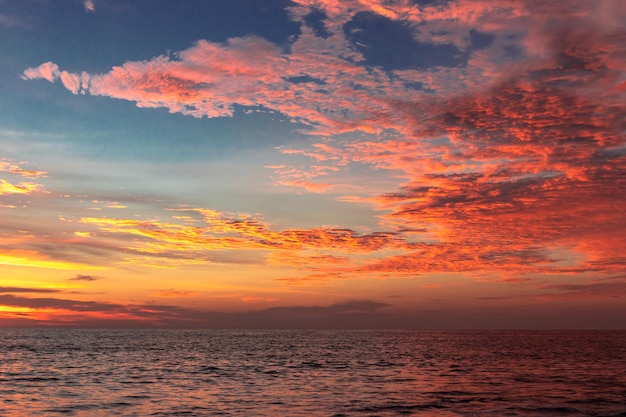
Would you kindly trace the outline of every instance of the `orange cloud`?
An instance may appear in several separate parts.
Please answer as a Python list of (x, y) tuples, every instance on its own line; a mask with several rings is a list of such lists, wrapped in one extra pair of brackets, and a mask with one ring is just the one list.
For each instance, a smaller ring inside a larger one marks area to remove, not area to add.
[(50, 259), (44, 255), (36, 251), (30, 250), (16, 249), (4, 250), (0, 247), (0, 265), (19, 266), (31, 267), (49, 269), (76, 270), (88, 270), (101, 269), (98, 267), (77, 263)]
[[(16, 184), (8, 181), (4, 179), (0, 179), (0, 196), (5, 195), (17, 194), (28, 195), (35, 193), (44, 193), (46, 192), (43, 185), (30, 181), (23, 181)], [(5, 172), (9, 174), (16, 175), (20, 177), (31, 178), (45, 177), (48, 173), (44, 171), (38, 171), (23, 169), (20, 165), (12, 163), (6, 160), (0, 160), (0, 172)], [(12, 205), (1, 205), (5, 207), (15, 207)]]
[[(592, 270), (613, 273), (623, 271), (626, 260), (616, 249), (626, 246), (626, 193), (626, 139), (624, 135), (626, 110), (624, 93), (618, 88), (626, 67), (626, 32), (587, 31), (563, 25), (546, 34), (551, 55), (531, 67), (509, 74), (486, 91), (461, 95), (426, 105), (419, 101), (394, 104), (398, 113), (403, 114), (413, 135), (405, 140), (351, 143), (328, 152), (328, 157), (343, 153), (341, 160), (370, 164), (374, 169), (396, 170), (409, 179), (400, 190), (369, 198), (377, 209), (390, 211), (383, 219), (396, 226), (424, 230), (424, 237), (433, 241), (416, 252), (373, 261), (359, 271), (418, 274), (432, 272), (492, 271), (501, 274), (549, 273)], [(550, 248), (567, 248), (569, 259), (560, 259)], [(325, 160), (323, 153), (315, 159)]]
[(63, 325), (86, 325), (90, 323), (97, 326), (126, 326), (128, 322), (132, 327), (140, 327), (148, 325), (192, 325), (200, 319), (206, 320), (206, 314), (173, 306), (104, 303), (91, 301), (82, 301), (58, 298), (32, 298), (20, 297), (8, 294), (0, 294), (0, 319), (22, 318), (31, 324), (35, 323), (40, 324), (52, 323), (56, 326)]
[[(286, 157), (311, 159), (310, 167), (282, 164), (273, 166), (277, 184), (300, 187), (316, 193), (347, 186), (336, 177), (359, 165), (392, 173), (404, 183), (397, 189), (342, 198), (371, 204), (382, 213), (380, 225), (393, 232), (361, 235), (350, 229), (324, 228), (276, 230), (249, 215), (231, 215), (205, 209), (182, 210), (203, 217), (195, 223), (178, 217), (170, 221), (98, 218), (84, 218), (80, 221), (101, 235), (125, 239), (126, 248), (139, 254), (207, 260), (212, 251), (243, 249), (294, 253), (288, 261), (308, 269), (308, 260), (337, 250), (341, 259), (350, 257), (350, 266), (328, 263), (309, 276), (341, 277), (362, 274), (419, 274), (450, 271), (477, 274), (497, 273), (509, 280), (513, 274), (548, 274), (590, 270), (611, 274), (623, 271), (626, 261), (619, 249), (625, 247), (626, 110), (623, 84), (626, 65), (626, 33), (621, 9), (584, 1), (571, 5), (517, 1), (476, 2), (465, 0), (416, 7), (409, 1), (356, 0), (347, 2), (302, 0), (292, 8), (294, 19), (301, 19), (313, 8), (324, 10), (329, 37), (318, 37), (303, 23), (302, 34), (287, 51), (256, 37), (234, 38), (222, 43), (203, 41), (173, 56), (164, 55), (142, 62), (128, 62), (101, 75), (68, 74), (51, 61), (24, 71), (23, 79), (60, 80), (68, 90), (137, 102), (137, 107), (161, 107), (195, 117), (232, 117), (236, 105), (277, 111), (309, 128), (306, 132), (325, 138), (307, 149), (280, 149)], [(467, 58), (466, 65), (385, 71), (369, 63), (346, 38), (343, 26), (361, 11), (404, 23), (418, 41), (455, 45)], [(493, 35), (494, 45), (478, 52), (471, 48), (470, 29)], [(370, 260), (354, 259), (355, 254), (377, 252)]]
[(190, 291), (183, 291), (171, 289), (167, 289), (169, 290), (160, 291), (155, 294), (158, 297), (186, 297), (195, 295), (197, 293)]
[(307, 255), (306, 253), (300, 253), (292, 251), (275, 251), (268, 254), (267, 259), (269, 265), (283, 266), (282, 265), (303, 267), (315, 267), (333, 265), (347, 265), (351, 263), (351, 258), (344, 256), (339, 256), (328, 254)]
[(270, 302), (277, 301), (275, 300), (277, 299), (254, 296), (245, 296), (240, 298), (242, 302), (249, 303), (253, 303)]
[(21, 182), (17, 184), (12, 184), (7, 181), (3, 179), (0, 179), (0, 195), (17, 194), (30, 194), (34, 192), (39, 192), (43, 191), (43, 187), (39, 184), (31, 182)]
[[(355, 141), (299, 150), (283, 150), (284, 154), (309, 156), (318, 161), (341, 161), (343, 168), (355, 163), (369, 164), (373, 169), (394, 171), (407, 180), (399, 190), (367, 198), (358, 196), (345, 197), (342, 201), (371, 202), (377, 209), (388, 212), (381, 221), (397, 230), (420, 230), (422, 238), (429, 243), (410, 253), (371, 261), (368, 265), (354, 268), (355, 273), (417, 274), (448, 271), (485, 273), (494, 272), (502, 275), (599, 271), (609, 274), (623, 271), (626, 260), (618, 250), (626, 244), (626, 203), (624, 190), (626, 177), (625, 98), (621, 85), (626, 67), (626, 32), (617, 27), (582, 29), (566, 22), (533, 34), (543, 37), (544, 47), (530, 51), (539, 56), (527, 65), (492, 74), (494, 82), (486, 89), (438, 99), (388, 100), (389, 114), (379, 113), (376, 120), (383, 126), (407, 134), (402, 140)], [(548, 15), (548, 7), (539, 11), (539, 20)], [(568, 253), (564, 259), (556, 253), (563, 249)], [(586, 18), (582, 11), (575, 18)], [(447, 14), (454, 20), (461, 17)], [(401, 120), (405, 127), (397, 127)]]
[[(375, 252), (388, 249), (401, 248), (407, 245), (403, 237), (395, 233), (387, 232), (376, 232), (368, 234), (360, 234), (352, 230), (333, 227), (324, 227), (304, 229), (288, 229), (277, 231), (271, 229), (270, 225), (246, 214), (231, 214), (203, 208), (173, 209), (176, 214), (172, 216), (172, 221), (100, 218), (81, 218), (80, 223), (84, 225), (94, 227), (96, 231), (89, 233), (95, 239), (118, 239), (120, 250), (136, 255), (127, 258), (127, 262), (138, 262), (142, 264), (154, 263), (142, 256), (158, 256), (160, 261), (168, 258), (182, 262), (208, 262), (214, 259), (213, 254), (219, 251), (230, 250), (256, 250), (289, 253), (282, 256), (277, 255), (269, 258), (269, 263), (275, 266), (279, 263), (292, 265), (301, 264), (305, 259), (321, 261), (325, 259), (335, 264), (345, 258), (337, 255), (329, 256), (328, 251), (343, 253), (350, 256)], [(181, 212), (195, 215), (195, 223), (190, 222), (189, 216), (182, 216), (182, 222), (178, 222)], [(136, 237), (130, 240), (123, 237)]]
[(8, 161), (4, 161), (0, 160), (0, 172), (6, 172), (19, 175), (19, 176), (31, 178), (44, 177), (47, 175), (47, 172), (43, 171), (26, 170), (20, 167), (19, 165), (13, 164)]

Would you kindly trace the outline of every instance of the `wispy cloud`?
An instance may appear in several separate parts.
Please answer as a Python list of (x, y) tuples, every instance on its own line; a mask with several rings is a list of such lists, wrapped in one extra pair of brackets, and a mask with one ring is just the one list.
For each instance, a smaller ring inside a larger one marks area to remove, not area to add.
[(89, 282), (96, 281), (100, 279), (101, 278), (96, 276), (90, 275), (81, 275), (79, 274), (74, 277), (69, 279), (69, 280), (74, 281), (84, 281)]
[(24, 177), (32, 178), (45, 177), (47, 176), (47, 172), (43, 171), (30, 170), (20, 167), (24, 164), (14, 164), (9, 161), (5, 160), (0, 160), (0, 172), (5, 172), (15, 174)]
[(154, 296), (161, 297), (187, 297), (195, 295), (196, 293), (191, 291), (187, 291), (177, 290), (170, 288), (171, 289), (156, 292)]
[[(0, 196), (9, 195), (29, 195), (35, 193), (47, 193), (43, 185), (32, 181), (21, 181), (17, 183), (9, 181), (3, 178), (0, 178)], [(28, 178), (33, 179), (47, 176), (47, 172), (25, 169), (22, 167), (25, 163), (17, 164), (3, 158), (0, 162), (0, 173), (6, 173), (8, 177)], [(16, 207), (13, 205), (7, 205), (0, 201), (0, 206), (5, 207)]]
[(3, 179), (0, 179), (0, 195), (17, 194), (30, 194), (36, 192), (45, 192), (42, 185), (32, 182), (22, 182), (15, 184), (13, 184)]
[(38, 66), (24, 70), (22, 75), (22, 79), (27, 80), (40, 79), (44, 79), (50, 82), (55, 82), (56, 80), (60, 80), (65, 88), (72, 92), (73, 94), (84, 93), (88, 86), (88, 81), (89, 77), (86, 73), (78, 74), (72, 73), (65, 71), (60, 71), (58, 65), (49, 61)]
[(30, 298), (0, 293), (0, 321), (10, 323), (11, 319), (36, 323), (54, 322), (56, 326), (62, 325), (73, 326), (114, 327), (172, 326), (179, 328), (200, 328), (204, 327), (223, 328), (266, 328), (270, 326), (282, 328), (291, 328), (332, 327), (354, 328), (354, 326), (363, 327), (363, 323), (359, 319), (365, 317), (379, 320), (386, 315), (380, 311), (391, 306), (386, 303), (370, 300), (352, 300), (338, 303), (328, 306), (299, 306), (272, 308), (231, 313), (219, 311), (206, 311), (161, 304), (127, 304), (81, 301), (59, 298)]
[(61, 290), (50, 288), (40, 288), (18, 287), (10, 287), (2, 286), (0, 289), (0, 293), (56, 293), (61, 291)]
[(4, 13), (0, 13), (0, 28), (29, 28), (30, 25), (20, 18), (16, 16), (10, 14)]
[[(184, 260), (210, 261), (214, 251), (227, 250), (241, 251), (252, 250), (292, 253), (275, 259), (280, 259), (282, 263), (292, 260), (296, 265), (307, 259), (313, 261), (323, 259), (341, 259), (337, 256), (328, 258), (329, 252), (340, 253), (350, 256), (375, 252), (387, 249), (402, 248), (407, 244), (402, 237), (396, 233), (380, 232), (362, 234), (353, 230), (334, 227), (325, 227), (302, 229), (273, 230), (270, 225), (248, 214), (223, 213), (204, 208), (172, 209), (173, 214), (170, 221), (95, 217), (80, 219), (80, 224), (96, 228), (96, 235), (122, 238), (126, 236), (142, 237), (140, 241), (134, 239), (126, 244), (120, 241), (120, 251), (142, 255), (154, 256)], [(195, 216), (193, 223), (186, 215), (181, 219), (180, 212)], [(127, 259), (132, 262), (140, 262), (141, 256)]]
[(550, 284), (540, 287), (544, 290), (556, 290), (560, 293), (550, 293), (542, 295), (542, 297), (549, 298), (570, 298), (579, 299), (602, 298), (622, 298), (626, 297), (626, 281), (620, 281), (611, 282), (593, 282), (578, 284), (571, 284), (567, 283), (561, 284)]
[(34, 250), (18, 249), (6, 249), (0, 246), (0, 265), (16, 266), (38, 268), (49, 269), (70, 270), (101, 269), (101, 267), (74, 262), (54, 259)]

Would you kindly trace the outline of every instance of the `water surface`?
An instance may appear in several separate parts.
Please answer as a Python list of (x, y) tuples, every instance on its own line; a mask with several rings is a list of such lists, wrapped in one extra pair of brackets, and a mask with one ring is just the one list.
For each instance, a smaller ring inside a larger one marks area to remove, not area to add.
[(26, 416), (295, 416), (626, 416), (626, 332), (507, 331), (260, 331), (1, 329), (0, 334), (0, 417)]

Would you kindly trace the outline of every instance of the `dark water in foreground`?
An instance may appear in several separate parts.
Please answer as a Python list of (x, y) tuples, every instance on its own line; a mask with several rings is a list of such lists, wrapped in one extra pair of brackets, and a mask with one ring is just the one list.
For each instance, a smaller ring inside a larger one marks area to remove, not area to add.
[(0, 416), (211, 416), (215, 415), (258, 416), (626, 416), (626, 332), (556, 332), (492, 331), (460, 332), (438, 331), (196, 331), (174, 330), (27, 330), (1, 329), (0, 334)]

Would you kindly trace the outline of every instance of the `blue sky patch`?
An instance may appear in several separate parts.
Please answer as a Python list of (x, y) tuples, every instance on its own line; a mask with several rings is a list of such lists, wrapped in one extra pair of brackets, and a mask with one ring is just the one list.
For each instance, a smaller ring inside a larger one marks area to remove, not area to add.
[(426, 69), (439, 66), (448, 67), (454, 67), (466, 65), (468, 57), (467, 52), (452, 44), (435, 44), (419, 42), (415, 37), (415, 29), (402, 21), (394, 21), (385, 17), (369, 12), (360, 12), (344, 25), (344, 32), (347, 39), (357, 51), (361, 52), (365, 58), (365, 65), (381, 67), (385, 70)]

